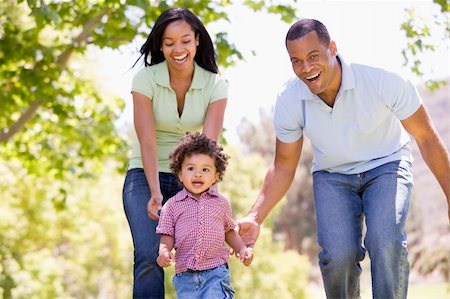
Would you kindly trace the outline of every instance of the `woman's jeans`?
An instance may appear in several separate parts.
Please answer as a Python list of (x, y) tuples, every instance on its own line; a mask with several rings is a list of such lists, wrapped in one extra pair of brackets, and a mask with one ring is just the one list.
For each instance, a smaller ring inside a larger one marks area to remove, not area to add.
[[(406, 298), (407, 294), (409, 271), (405, 225), (411, 199), (413, 182), (411, 164), (405, 161), (394, 161), (360, 174), (348, 175), (318, 171), (313, 173), (314, 198), (318, 232), (318, 242), (322, 249), (319, 255), (319, 262), (327, 298), (360, 298), (360, 276), (361, 270), (360, 263), (364, 258), (367, 249), (371, 262), (372, 290), (373, 298)], [(363, 247), (362, 240), (363, 214), (367, 229)]]
[[(150, 219), (147, 212), (147, 204), (150, 197), (150, 191), (143, 168), (129, 169), (126, 175), (123, 191), (123, 201), (125, 213), (130, 226), (134, 248), (134, 269), (133, 298), (138, 299), (160, 299), (164, 298), (164, 273), (162, 268), (157, 265), (156, 261), (159, 249), (160, 237), (156, 232), (157, 221)], [(163, 204), (171, 197), (182, 189), (177, 177), (169, 173), (159, 173), (161, 191), (164, 198)]]
[(187, 271), (175, 274), (173, 278), (173, 283), (175, 287), (178, 299), (192, 299), (196, 298), (213, 299), (230, 299), (234, 298), (234, 291), (230, 285), (230, 272), (227, 264), (222, 265), (212, 269), (199, 271)]

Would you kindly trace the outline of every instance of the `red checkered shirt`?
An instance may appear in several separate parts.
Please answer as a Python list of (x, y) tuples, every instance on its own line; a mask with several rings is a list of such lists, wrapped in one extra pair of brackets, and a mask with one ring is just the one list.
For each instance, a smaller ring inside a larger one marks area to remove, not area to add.
[(169, 199), (162, 208), (159, 223), (156, 229), (156, 233), (168, 235), (174, 237), (175, 259), (175, 273), (183, 272), (189, 269), (196, 270), (204, 270), (213, 268), (228, 262), (229, 258), (229, 249), (225, 242), (225, 233), (235, 228), (236, 225), (232, 218), (232, 213), (230, 204), (226, 198), (221, 195), (215, 190), (210, 190), (204, 193), (197, 199), (185, 189), (184, 189)]

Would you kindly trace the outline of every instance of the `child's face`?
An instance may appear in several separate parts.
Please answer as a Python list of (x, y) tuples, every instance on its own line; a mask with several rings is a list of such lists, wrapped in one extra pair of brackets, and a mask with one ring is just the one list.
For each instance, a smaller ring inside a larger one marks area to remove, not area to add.
[(207, 190), (217, 181), (219, 177), (219, 173), (216, 171), (215, 162), (211, 157), (205, 154), (194, 154), (191, 156), (185, 158), (182, 164), (181, 170), (178, 175), (179, 179), (187, 190), (197, 197), (202, 193)]

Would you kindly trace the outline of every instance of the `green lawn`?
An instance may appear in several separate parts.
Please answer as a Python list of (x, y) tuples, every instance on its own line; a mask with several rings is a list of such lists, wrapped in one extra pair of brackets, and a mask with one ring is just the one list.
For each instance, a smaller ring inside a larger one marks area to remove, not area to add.
[[(410, 284), (408, 292), (408, 299), (450, 299), (450, 283), (435, 283), (431, 284)], [(309, 290), (310, 295), (310, 299), (326, 299), (325, 294), (323, 289), (317, 288), (312, 288)], [(371, 289), (366, 288), (361, 291), (361, 299), (371, 299)]]

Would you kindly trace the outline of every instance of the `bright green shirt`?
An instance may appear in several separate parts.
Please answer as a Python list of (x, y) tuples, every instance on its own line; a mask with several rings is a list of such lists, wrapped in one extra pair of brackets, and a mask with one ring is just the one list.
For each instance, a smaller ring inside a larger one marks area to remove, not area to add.
[[(176, 94), (170, 86), (170, 82), (167, 62), (164, 61), (158, 64), (142, 68), (135, 75), (132, 82), (132, 91), (141, 93), (153, 101), (153, 108), (154, 118), (156, 125), (156, 135), (158, 158), (159, 172), (171, 172), (170, 167), (169, 155), (182, 136), (187, 132), (202, 132), (203, 124), (209, 104), (217, 100), (228, 98), (228, 84), (226, 80), (219, 75), (208, 71), (199, 66), (195, 63), (193, 79), (190, 87), (185, 96), (185, 102), (181, 118), (178, 113), (177, 106)], [(129, 162), (128, 169), (143, 167), (139, 143), (137, 140), (133, 146), (133, 152)]]

